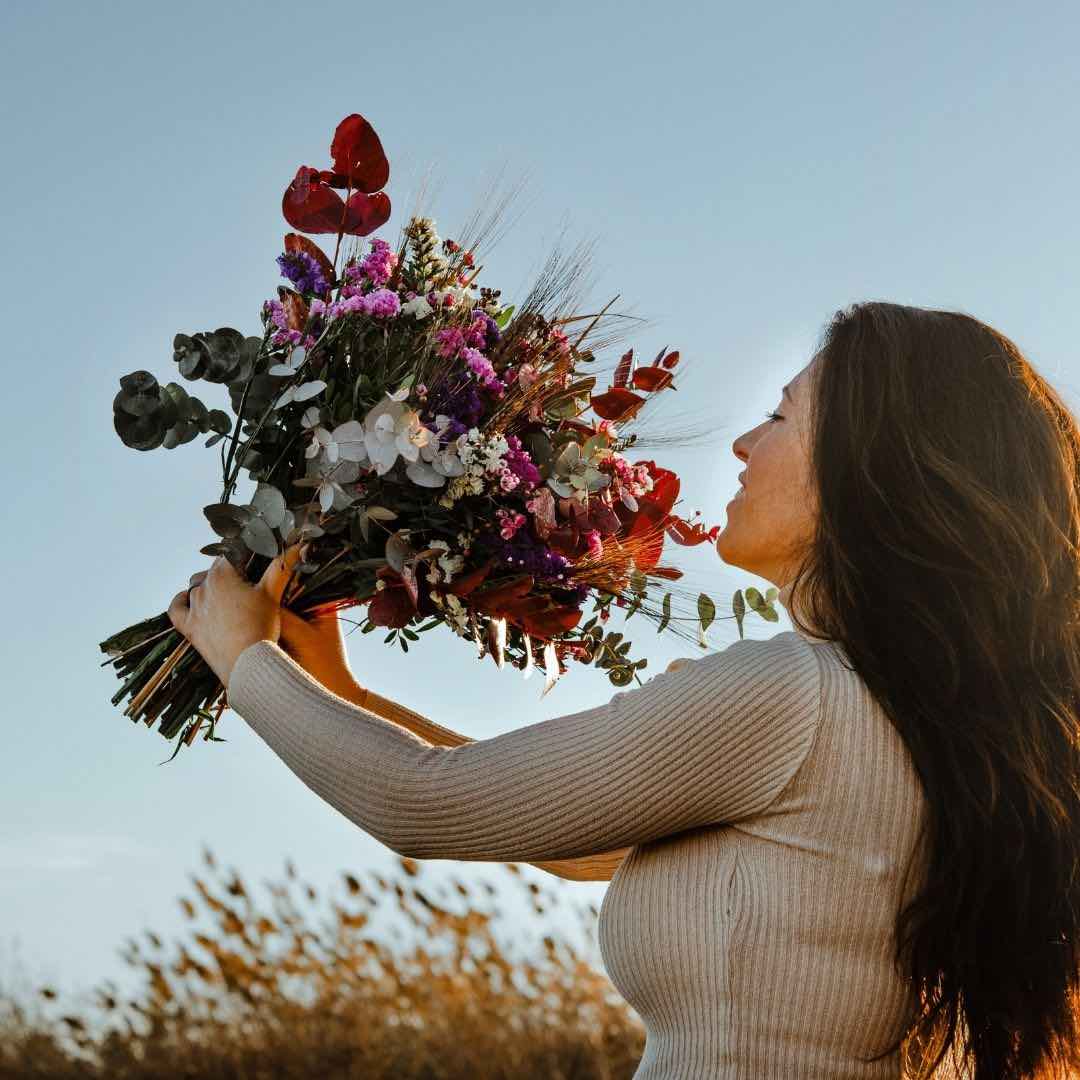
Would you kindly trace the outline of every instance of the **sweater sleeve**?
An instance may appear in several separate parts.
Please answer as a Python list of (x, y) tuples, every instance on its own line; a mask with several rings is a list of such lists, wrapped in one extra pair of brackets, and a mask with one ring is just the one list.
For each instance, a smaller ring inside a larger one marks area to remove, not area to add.
[(766, 811), (808, 754), (819, 719), (821, 678), (814, 646), (789, 630), (764, 640), (744, 639), (651, 678), (641, 686), (618, 691), (606, 703), (454, 747), (433, 746), (407, 730), (330, 692), (268, 638), (251, 644), (238, 657), (226, 688), (230, 705), (306, 785), (353, 822), (398, 854), (416, 858), (479, 861), (538, 861), (580, 857), (645, 842), (702, 825), (743, 819)]

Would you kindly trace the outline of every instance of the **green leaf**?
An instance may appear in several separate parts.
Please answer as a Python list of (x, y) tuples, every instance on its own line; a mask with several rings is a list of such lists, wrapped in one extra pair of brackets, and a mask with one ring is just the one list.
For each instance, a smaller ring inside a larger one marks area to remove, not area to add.
[(514, 304), (502, 310), (495, 318), (495, 321), (500, 330), (504, 329), (508, 324), (513, 315), (515, 309)]
[(706, 631), (710, 624), (714, 621), (716, 612), (715, 604), (707, 594), (701, 593), (698, 598), (697, 604), (698, 614), (702, 632)]
[(737, 590), (733, 596), (732, 601), (732, 608), (737, 624), (740, 639), (743, 639), (743, 622), (746, 608), (742, 590)]
[(671, 614), (671, 592), (666, 592), (662, 604), (662, 618), (658, 626), (658, 634), (664, 630), (670, 620)]
[(752, 610), (757, 611), (760, 607), (764, 606), (764, 600), (759, 590), (754, 587), (750, 587), (745, 590), (746, 602)]

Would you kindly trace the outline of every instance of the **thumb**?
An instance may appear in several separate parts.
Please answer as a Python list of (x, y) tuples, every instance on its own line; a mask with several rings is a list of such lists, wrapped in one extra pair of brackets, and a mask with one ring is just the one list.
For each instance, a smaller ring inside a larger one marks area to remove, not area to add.
[(292, 576), (295, 567), (302, 559), (306, 553), (306, 544), (296, 543), (274, 558), (261, 577), (259, 587), (271, 597), (275, 603), (280, 604), (285, 590)]

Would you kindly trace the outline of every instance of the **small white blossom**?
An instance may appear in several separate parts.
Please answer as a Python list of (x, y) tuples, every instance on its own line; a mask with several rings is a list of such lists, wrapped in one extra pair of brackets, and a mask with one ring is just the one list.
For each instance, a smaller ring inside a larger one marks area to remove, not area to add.
[(401, 305), (400, 314), (412, 314), (417, 320), (421, 320), (429, 315), (433, 312), (433, 308), (424, 295), (418, 295), (413, 299)]

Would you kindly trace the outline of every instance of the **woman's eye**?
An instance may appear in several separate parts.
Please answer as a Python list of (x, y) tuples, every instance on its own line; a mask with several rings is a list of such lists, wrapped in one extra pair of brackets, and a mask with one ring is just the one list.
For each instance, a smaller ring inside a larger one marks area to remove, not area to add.
[(781, 420), (785, 418), (781, 415), (775, 412), (771, 412), (766, 414), (766, 419), (773, 420)]

